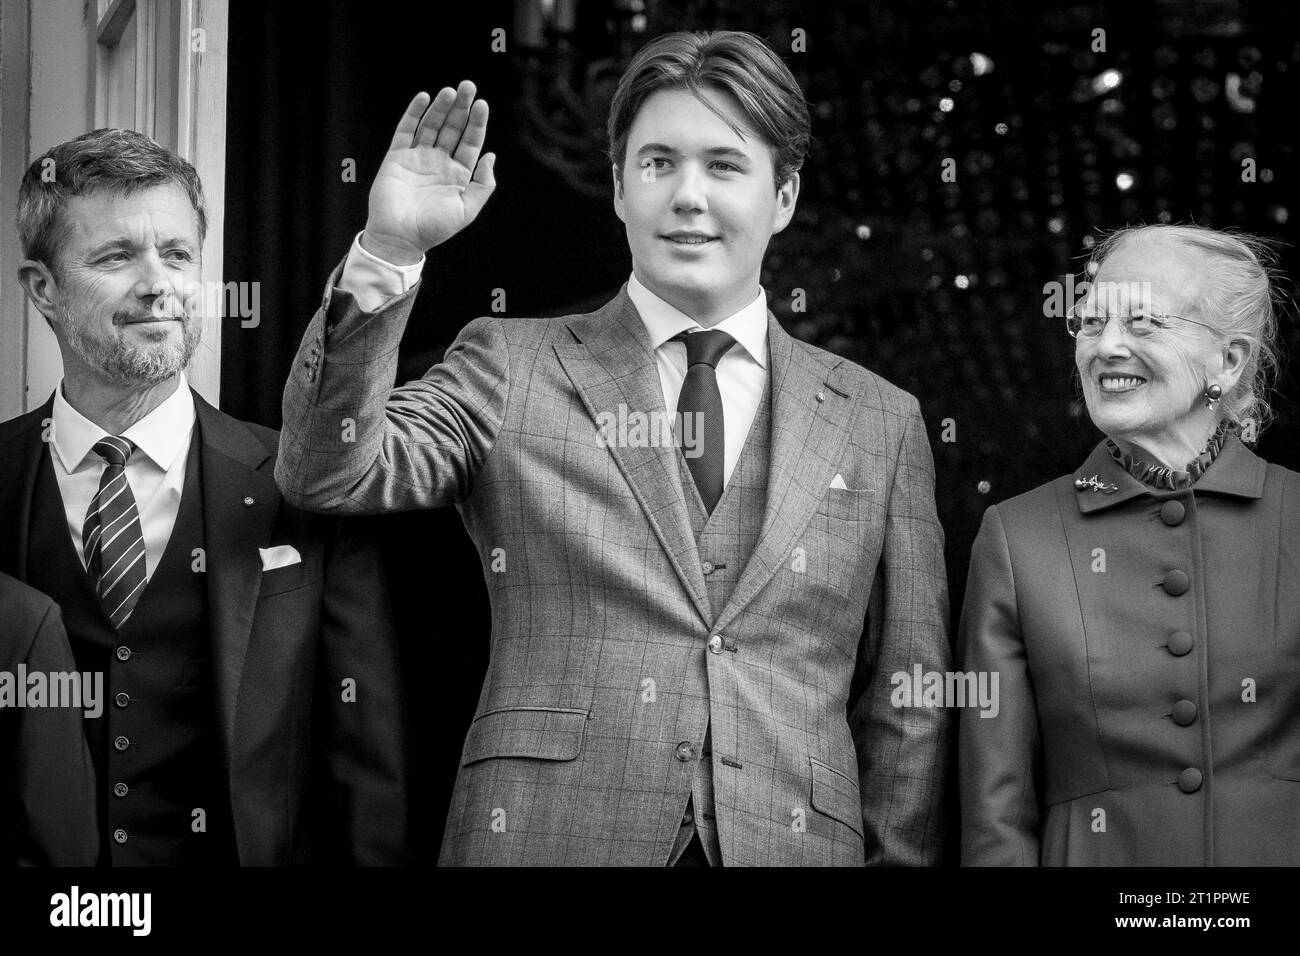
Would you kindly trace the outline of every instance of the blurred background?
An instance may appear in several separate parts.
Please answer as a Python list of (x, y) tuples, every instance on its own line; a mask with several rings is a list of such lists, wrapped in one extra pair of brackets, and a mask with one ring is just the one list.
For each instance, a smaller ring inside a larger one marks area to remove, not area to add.
[[(864, 365), (919, 397), (934, 451), (954, 626), (961, 606), (970, 547), (985, 507), (1075, 469), (1100, 438), (1082, 406), (1063, 318), (1046, 306), (1045, 284), (1081, 276), (1085, 254), (1102, 232), (1128, 223), (1183, 222), (1240, 229), (1295, 243), (1290, 210), (1300, 211), (1295, 151), (1300, 132), (1292, 112), (1300, 97), (1300, 5), (1254, 0), (1098, 0), (1094, 2), (958, 0), (787, 2), (780, 0), (532, 0), (406, 4), (317, 2), (308, 17), (292, 3), (231, 4), (228, 66), (225, 279), (261, 282), (261, 325), (223, 327), (221, 405), (235, 416), (279, 427), (282, 384), (327, 278), (365, 222), (367, 191), (401, 112), (414, 93), (472, 78), (491, 107), (488, 148), (498, 153), (496, 194), (471, 229), (431, 254), (403, 346), (399, 380), (421, 376), (471, 318), (491, 312), (494, 290), (504, 290), (508, 315), (540, 316), (592, 310), (614, 295), (632, 269), (621, 224), (613, 214), (604, 128), (609, 98), (623, 65), (649, 38), (674, 29), (744, 29), (769, 39), (804, 87), (814, 120), (796, 219), (771, 245), (763, 278), (773, 312), (792, 334)], [(490, 617), (479, 561), (453, 509), (380, 518), (401, 633), (417, 756), (416, 833), (423, 862), (435, 861), (460, 750), (486, 666)], [(1266, 459), (1300, 470), (1295, 377), (1285, 372), (1274, 400), (1278, 419), (1257, 446)], [(1300, 334), (1291, 311), (1283, 319), (1284, 354), (1294, 357)], [(1280, 263), (1285, 277), (1296, 275), (1296, 249), (1285, 244)]]

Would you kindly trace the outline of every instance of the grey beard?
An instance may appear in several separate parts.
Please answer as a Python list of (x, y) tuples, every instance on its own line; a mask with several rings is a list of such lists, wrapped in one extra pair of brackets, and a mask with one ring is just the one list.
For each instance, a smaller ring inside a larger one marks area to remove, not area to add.
[(177, 374), (185, 368), (198, 345), (202, 334), (201, 317), (191, 316), (184, 327), (182, 343), (177, 347), (169, 341), (129, 347), (120, 333), (121, 326), (115, 315), (114, 328), (116, 334), (102, 340), (87, 333), (87, 324), (79, 321), (64, 308), (59, 308), (61, 325), (71, 350), (87, 365), (98, 370), (113, 380), (124, 384), (141, 385), (155, 385)]

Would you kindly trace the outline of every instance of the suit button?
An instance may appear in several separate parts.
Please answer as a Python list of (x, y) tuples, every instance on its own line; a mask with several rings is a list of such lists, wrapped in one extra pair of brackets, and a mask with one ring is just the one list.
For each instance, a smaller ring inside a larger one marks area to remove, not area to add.
[(1166, 573), (1162, 582), (1162, 586), (1167, 593), (1172, 596), (1178, 596), (1184, 594), (1190, 587), (1189, 579), (1186, 573), (1181, 570), (1175, 569)]
[(117, 693), (114, 699), (115, 703), (118, 708), (125, 708), (130, 704), (131, 699), (127, 693)]
[(706, 560), (702, 562), (701, 567), (703, 574), (707, 576), (715, 570), (715, 565), (711, 562)]
[(1203, 779), (1202, 772), (1196, 768), (1188, 768), (1181, 772), (1178, 778), (1178, 786), (1181, 791), (1188, 794), (1193, 793), (1200, 789)]
[(682, 741), (677, 746), (675, 750), (676, 758), (680, 761), (689, 761), (694, 755), (694, 746), (688, 741)]
[(1172, 711), (1172, 718), (1175, 723), (1180, 726), (1187, 726), (1193, 723), (1196, 719), (1198, 710), (1196, 704), (1190, 700), (1184, 699), (1176, 702)]
[(113, 790), (114, 795), (119, 798), (123, 798), (127, 796), (128, 788), (125, 783), (120, 782), (114, 785)]
[(131, 649), (124, 645), (122, 645), (117, 647), (115, 654), (118, 660), (123, 662), (128, 661), (132, 654)]
[(1186, 509), (1182, 502), (1177, 500), (1165, 501), (1160, 510), (1160, 515), (1161, 519), (1166, 525), (1171, 527), (1176, 526), (1182, 523), (1185, 517)]
[(1175, 656), (1184, 656), (1190, 652), (1194, 645), (1194, 641), (1190, 633), (1183, 631), (1176, 631), (1169, 636), (1168, 643), (1168, 651)]
[(127, 843), (128, 837), (127, 832), (122, 829), (115, 829), (113, 836), (114, 841), (119, 844)]
[(682, 821), (684, 825), (688, 825), (692, 824), (694, 820), (694, 816), (692, 807), (688, 806), (685, 811)]
[(723, 637), (719, 634), (714, 634), (709, 640), (707, 644), (709, 651), (714, 654), (719, 654), (723, 651), (724, 643)]
[(128, 749), (130, 745), (130, 742), (128, 738), (124, 736), (118, 736), (114, 741), (115, 748), (119, 751), (124, 751)]

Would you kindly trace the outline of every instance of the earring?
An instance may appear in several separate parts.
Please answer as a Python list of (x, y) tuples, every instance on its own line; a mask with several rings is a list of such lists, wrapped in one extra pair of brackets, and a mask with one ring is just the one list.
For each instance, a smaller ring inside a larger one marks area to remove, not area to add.
[(1203, 395), (1206, 406), (1212, 409), (1216, 407), (1220, 400), (1222, 395), (1222, 388), (1217, 384), (1206, 385), (1206, 387), (1203, 391)]

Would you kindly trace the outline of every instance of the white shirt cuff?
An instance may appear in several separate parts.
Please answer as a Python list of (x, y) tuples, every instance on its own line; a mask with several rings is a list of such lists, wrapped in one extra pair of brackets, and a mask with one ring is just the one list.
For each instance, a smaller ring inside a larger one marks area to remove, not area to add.
[(368, 252), (360, 244), (360, 231), (356, 236), (347, 257), (337, 286), (353, 295), (360, 309), (366, 312), (373, 312), (381, 308), (386, 301), (411, 289), (419, 281), (425, 260), (423, 256), (417, 263), (407, 266), (397, 266)]

